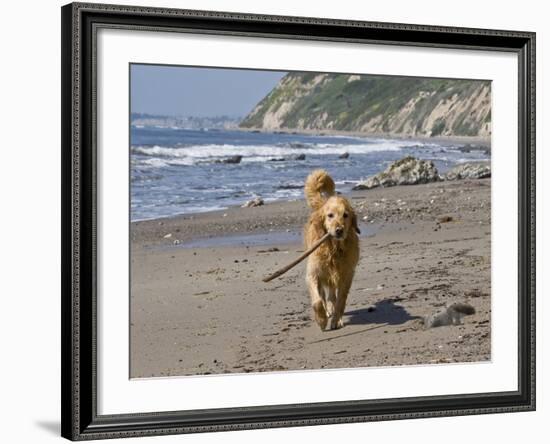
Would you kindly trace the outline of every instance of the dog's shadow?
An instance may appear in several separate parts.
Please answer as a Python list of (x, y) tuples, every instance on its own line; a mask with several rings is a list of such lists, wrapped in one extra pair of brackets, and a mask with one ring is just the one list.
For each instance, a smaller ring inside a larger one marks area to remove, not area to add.
[(346, 318), (345, 323), (349, 325), (386, 324), (391, 325), (398, 325), (403, 324), (411, 320), (420, 319), (421, 317), (412, 315), (403, 307), (395, 304), (395, 300), (391, 299), (385, 299), (380, 301), (379, 301), (373, 306), (363, 308), (351, 311), (345, 313)]

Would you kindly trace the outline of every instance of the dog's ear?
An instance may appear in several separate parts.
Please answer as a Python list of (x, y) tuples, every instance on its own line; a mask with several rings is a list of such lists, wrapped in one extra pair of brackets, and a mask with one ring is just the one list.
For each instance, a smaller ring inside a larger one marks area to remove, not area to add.
[(358, 235), (359, 234), (361, 233), (361, 232), (358, 226), (357, 216), (353, 211), (352, 219), (352, 223), (353, 227)]
[(310, 228), (315, 234), (315, 238), (321, 238), (326, 234), (326, 230), (324, 222), (324, 217), (321, 211), (318, 210), (311, 214), (310, 221)]

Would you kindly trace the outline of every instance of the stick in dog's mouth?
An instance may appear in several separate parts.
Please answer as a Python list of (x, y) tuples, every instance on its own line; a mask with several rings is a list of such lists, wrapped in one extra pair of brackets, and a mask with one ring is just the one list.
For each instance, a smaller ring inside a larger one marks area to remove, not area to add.
[(331, 237), (331, 233), (327, 233), (317, 241), (307, 250), (299, 257), (291, 263), (272, 274), (262, 279), (264, 282), (268, 282), (280, 276), (285, 273), (298, 264), (306, 258), (316, 250), (320, 245)]

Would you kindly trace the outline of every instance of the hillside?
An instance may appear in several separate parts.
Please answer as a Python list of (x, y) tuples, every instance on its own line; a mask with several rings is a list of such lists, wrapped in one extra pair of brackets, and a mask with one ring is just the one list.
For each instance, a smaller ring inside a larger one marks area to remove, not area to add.
[(489, 81), (460, 80), (362, 75), (327, 74), (294, 72), (286, 75), (266, 97), (259, 102), (240, 124), (241, 128), (255, 129), (271, 131), (288, 130), (324, 131), (328, 130), (358, 132), (369, 134), (383, 134), (397, 136), (469, 136), (488, 137), (491, 132), (491, 93)]

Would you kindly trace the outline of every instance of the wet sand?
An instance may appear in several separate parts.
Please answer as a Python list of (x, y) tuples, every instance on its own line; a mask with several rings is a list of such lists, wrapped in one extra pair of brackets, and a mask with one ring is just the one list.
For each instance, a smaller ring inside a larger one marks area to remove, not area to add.
[[(347, 304), (344, 328), (323, 333), (313, 321), (304, 279), (305, 261), (269, 284), (260, 280), (302, 253), (301, 231), (309, 213), (304, 201), (278, 202), (254, 208), (233, 208), (223, 211), (131, 223), (131, 378), (145, 377), (421, 364), (436, 364), (490, 360), (490, 179), (446, 182), (353, 192), (349, 195), (361, 222), (361, 258)], [(422, 320), (455, 300), (475, 306), (476, 314), (463, 318), (463, 324), (425, 329)]]

